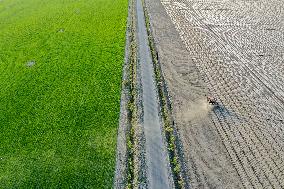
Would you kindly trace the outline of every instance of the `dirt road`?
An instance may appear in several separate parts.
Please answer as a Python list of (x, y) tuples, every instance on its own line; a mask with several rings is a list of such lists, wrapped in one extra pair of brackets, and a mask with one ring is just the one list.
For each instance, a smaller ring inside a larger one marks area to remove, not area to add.
[[(189, 0), (145, 0), (149, 11), (153, 33), (156, 43), (163, 72), (171, 98), (175, 123), (179, 131), (184, 148), (189, 182), (192, 188), (284, 188), (284, 148), (284, 66), (283, 62), (284, 40), (283, 30), (284, 22), (284, 1), (265, 1), (217, 0), (204, 1)], [(213, 108), (207, 105), (205, 97), (209, 94), (215, 96), (221, 106)]]

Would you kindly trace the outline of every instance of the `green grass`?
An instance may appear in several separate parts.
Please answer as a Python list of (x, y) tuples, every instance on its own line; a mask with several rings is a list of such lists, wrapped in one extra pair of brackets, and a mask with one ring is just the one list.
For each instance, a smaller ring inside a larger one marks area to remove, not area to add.
[[(121, 79), (124, 54), (125, 35), (127, 11), (127, 0), (54, 0), (50, 1), (38, 0), (0, 0), (0, 188), (112, 188), (115, 163), (116, 135), (118, 123)], [(28, 61), (35, 61), (35, 66), (27, 66)]]

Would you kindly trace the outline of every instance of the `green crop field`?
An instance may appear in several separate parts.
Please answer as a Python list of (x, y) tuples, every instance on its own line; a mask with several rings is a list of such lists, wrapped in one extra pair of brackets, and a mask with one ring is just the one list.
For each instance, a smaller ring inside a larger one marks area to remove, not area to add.
[(125, 36), (128, 0), (0, 0), (0, 188), (100, 188), (112, 188), (115, 165), (116, 135), (118, 125), (121, 79), (124, 54)]

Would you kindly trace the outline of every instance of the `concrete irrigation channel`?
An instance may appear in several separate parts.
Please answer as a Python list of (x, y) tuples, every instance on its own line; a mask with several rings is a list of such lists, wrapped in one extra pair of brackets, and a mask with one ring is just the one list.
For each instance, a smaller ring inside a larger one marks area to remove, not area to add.
[(172, 183), (170, 179), (169, 164), (170, 166), (169, 160), (167, 157), (167, 151), (166, 146), (163, 141), (162, 126), (159, 110), (158, 94), (157, 91), (152, 58), (149, 45), (144, 13), (143, 5), (141, 0), (137, 0), (136, 9), (137, 7), (137, 20), (138, 28), (137, 32), (138, 42), (138, 53), (140, 69), (141, 77), (142, 91), (143, 113), (143, 124), (145, 136), (146, 144), (145, 143), (146, 150), (146, 154), (147, 172), (149, 184), (149, 188), (160, 188), (162, 189), (173, 188)]

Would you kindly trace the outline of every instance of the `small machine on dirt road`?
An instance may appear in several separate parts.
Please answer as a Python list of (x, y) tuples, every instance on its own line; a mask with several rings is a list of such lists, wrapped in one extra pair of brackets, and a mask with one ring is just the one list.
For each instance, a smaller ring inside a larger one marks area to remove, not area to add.
[(207, 96), (207, 102), (212, 105), (217, 105), (218, 103), (217, 104), (217, 99), (216, 98), (211, 96)]

